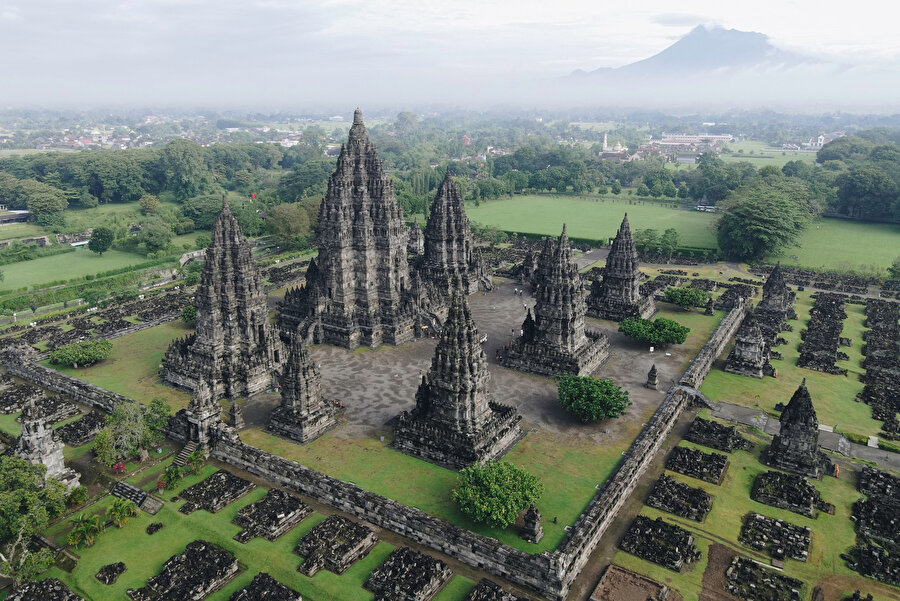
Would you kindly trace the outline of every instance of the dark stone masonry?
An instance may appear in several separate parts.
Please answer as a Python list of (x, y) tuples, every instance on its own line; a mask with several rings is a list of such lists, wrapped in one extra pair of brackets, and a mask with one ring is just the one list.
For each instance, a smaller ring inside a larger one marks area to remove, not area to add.
[(900, 586), (900, 545), (884, 541), (876, 541), (863, 535), (857, 537), (856, 545), (847, 553), (841, 555), (851, 569), (867, 577), (895, 586)]
[(751, 311), (743, 321), (735, 337), (735, 345), (726, 362), (725, 371), (732, 373), (758, 378), (775, 375), (775, 371), (770, 362), (770, 350), (755, 316)]
[(16, 442), (14, 454), (33, 465), (42, 464), (46, 467), (45, 478), (53, 477), (59, 480), (70, 490), (79, 485), (80, 475), (64, 464), (63, 443), (56, 432), (48, 422), (39, 415), (32, 399), (24, 408), (21, 415), (22, 427), (21, 433)]
[(236, 575), (239, 569), (238, 563), (234, 556), (228, 551), (202, 540), (197, 540), (188, 544), (184, 552), (172, 557), (164, 563), (162, 570), (159, 574), (150, 578), (146, 586), (139, 589), (128, 589), (127, 594), (134, 601), (144, 601), (165, 600), (178, 601), (203, 599), (222, 587)]
[(262, 499), (239, 510), (232, 522), (244, 529), (233, 537), (242, 544), (255, 537), (261, 537), (273, 541), (294, 527), (314, 512), (308, 505), (298, 498), (285, 492), (281, 489), (273, 488)]
[(859, 398), (871, 406), (873, 418), (886, 422), (882, 428), (885, 438), (900, 440), (900, 425), (896, 416), (900, 410), (900, 326), (897, 321), (900, 317), (900, 303), (890, 302), (880, 299), (867, 299), (865, 324), (868, 329), (863, 335), (865, 343), (863, 349), (865, 374), (863, 379), (865, 386)]
[(744, 518), (739, 538), (741, 543), (753, 549), (764, 552), (776, 559), (792, 558), (801, 561), (807, 561), (811, 537), (811, 532), (809, 528), (794, 525), (787, 522), (750, 512)]
[(854, 502), (852, 518), (856, 524), (857, 533), (871, 539), (900, 545), (900, 477), (866, 466), (860, 472), (856, 488), (867, 497)]
[(120, 575), (126, 571), (126, 565), (122, 562), (117, 562), (119, 563), (104, 565), (95, 575), (96, 579), (105, 585), (111, 585), (115, 583)]
[(501, 457), (519, 438), (521, 434), (518, 424), (521, 418), (513, 407), (494, 402), (489, 389), (490, 375), (478, 332), (464, 296), (457, 294), (453, 298), (445, 325), (438, 343), (430, 369), (424, 376), (417, 392), (415, 408), (400, 415), (393, 444), (398, 450), (434, 463), (460, 469), (471, 464)]
[(483, 578), (478, 583), (470, 592), (467, 596), (464, 601), (528, 601), (523, 597), (519, 597), (505, 590), (499, 585), (491, 580)]
[(698, 416), (693, 421), (685, 439), (691, 442), (721, 451), (729, 453), (737, 449), (748, 451), (752, 449), (752, 444), (739, 433), (736, 427), (726, 425), (716, 421), (704, 419)]
[(268, 574), (264, 572), (259, 572), (253, 579), (250, 584), (231, 595), (228, 601), (302, 601), (302, 595), (284, 585)]
[(830, 512), (833, 508), (822, 500), (819, 492), (803, 476), (772, 471), (766, 471), (755, 478), (750, 495), (751, 499), (761, 503), (794, 512), (808, 517), (815, 518), (818, 510)]
[(690, 532), (674, 524), (670, 524), (659, 518), (654, 520), (642, 515), (638, 515), (620, 542), (619, 547), (623, 550), (636, 556), (679, 573), (687, 565), (700, 558), (700, 553), (693, 543), (694, 539)]
[(701, 488), (692, 487), (669, 476), (662, 474), (655, 484), (647, 499), (646, 504), (681, 517), (699, 522), (703, 521), (710, 510), (712, 505), (712, 496)]
[(616, 321), (621, 321), (628, 317), (650, 318), (656, 311), (655, 303), (651, 295), (642, 295), (640, 289), (641, 274), (639, 270), (639, 261), (626, 214), (612, 243), (606, 260), (602, 280), (593, 282), (587, 302), (588, 316)]
[(827, 457), (818, 447), (819, 430), (817, 416), (804, 378), (780, 416), (780, 431), (766, 451), (764, 459), (767, 464), (776, 468), (818, 478), (830, 468), (831, 463)]
[(57, 432), (64, 443), (75, 447), (83, 445), (93, 438), (106, 424), (105, 415), (98, 411), (92, 410), (80, 418), (62, 426), (57, 428)]
[(50, 578), (24, 584), (18, 590), (11, 593), (6, 599), (6, 601), (85, 601), (82, 597), (78, 596), (69, 589), (59, 580), (55, 578)]
[(179, 496), (187, 501), (179, 510), (182, 514), (189, 514), (198, 509), (203, 509), (213, 514), (248, 493), (255, 488), (254, 484), (225, 470), (219, 470), (200, 482), (185, 489)]
[(539, 543), (544, 534), (541, 522), (542, 517), (533, 502), (526, 511), (523, 517), (523, 527), (519, 534), (521, 538), (535, 544)]
[(814, 305), (810, 312), (810, 319), (806, 330), (801, 331), (800, 355), (797, 362), (798, 366), (826, 373), (837, 374), (847, 374), (847, 369), (836, 367), (836, 361), (847, 358), (839, 349), (843, 322), (847, 316), (844, 304), (845, 296), (840, 294), (817, 292)]
[(403, 546), (394, 550), (385, 561), (373, 571), (363, 587), (375, 593), (375, 601), (430, 601), (452, 577), (452, 573), (446, 563), (430, 556), (414, 551), (408, 547)]
[(768, 345), (774, 346), (780, 332), (788, 328), (787, 321), (797, 317), (793, 307), (796, 295), (786, 284), (783, 272), (779, 261), (769, 274), (763, 286), (762, 298), (755, 308), (755, 313), (760, 327)]
[(558, 240), (546, 239), (534, 277), (536, 302), (533, 319), (530, 310), (521, 328), (523, 334), (501, 353), (501, 366), (551, 377), (563, 372), (584, 376), (592, 374), (608, 359), (610, 345), (605, 333), (585, 329), (584, 319), (587, 311), (584, 288), (564, 225), (562, 233)]
[(224, 199), (223, 206), (212, 233), (212, 242), (206, 252), (204, 267), (194, 300), (197, 312), (196, 332), (188, 337), (174, 341), (165, 354), (163, 371), (165, 382), (195, 392), (201, 380), (210, 385), (213, 397), (219, 398), (223, 396), (231, 399), (253, 395), (275, 386), (274, 374), (280, 371), (284, 356), (280, 341), (269, 321), (267, 299), (261, 274), (253, 259), (251, 248)]
[(294, 551), (305, 559), (298, 569), (302, 573), (311, 577), (321, 569), (326, 569), (336, 574), (341, 574), (355, 562), (368, 554), (378, 541), (372, 530), (364, 525), (339, 515), (333, 515), (317, 525), (301, 538)]
[(708, 453), (695, 449), (680, 446), (675, 447), (667, 459), (665, 465), (666, 469), (708, 482), (717, 485), (721, 483), (728, 466), (727, 456), (717, 453)]
[(801, 601), (803, 584), (800, 580), (786, 576), (744, 557), (735, 557), (731, 565), (726, 572), (725, 589), (732, 594), (745, 601)]

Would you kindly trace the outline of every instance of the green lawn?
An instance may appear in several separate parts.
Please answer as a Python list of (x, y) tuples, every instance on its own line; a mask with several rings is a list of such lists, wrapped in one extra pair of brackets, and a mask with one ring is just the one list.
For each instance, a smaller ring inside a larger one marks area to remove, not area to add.
[[(605, 481), (619, 461), (630, 440), (624, 440), (614, 445), (598, 445), (538, 432), (531, 432), (504, 458), (538, 476), (545, 486), (545, 492), (537, 505), (543, 516), (544, 538), (537, 546), (520, 539), (515, 526), (505, 529), (489, 528), (476, 524), (460, 513), (449, 493), (456, 484), (457, 473), (396, 451), (374, 438), (358, 439), (344, 439), (329, 433), (304, 446), (273, 436), (258, 428), (250, 428), (241, 432), (241, 438), (246, 442), (342, 480), (351, 482), (371, 491), (531, 553), (554, 549), (565, 535), (564, 527), (575, 522), (595, 493), (596, 484)], [(552, 524), (553, 516), (558, 518), (558, 524)]]
[(733, 154), (720, 154), (719, 156), (726, 162), (748, 161), (758, 169), (764, 166), (771, 165), (780, 168), (789, 161), (798, 160), (808, 163), (814, 163), (816, 159), (816, 153), (812, 152), (784, 151), (780, 150), (772, 151), (763, 150), (773, 146), (764, 142), (754, 141), (743, 141), (728, 144), (729, 149), (733, 150)]
[(154, 397), (161, 397), (172, 406), (173, 412), (186, 407), (189, 400), (189, 395), (165, 385), (160, 381), (157, 371), (163, 359), (166, 350), (173, 339), (189, 334), (192, 330), (179, 319), (170, 322), (135, 332), (112, 340), (113, 348), (112, 355), (107, 359), (91, 367), (75, 369), (51, 365), (46, 361), (41, 363), (61, 372), (92, 383), (111, 391), (118, 393), (148, 404)]
[(799, 353), (800, 331), (806, 327), (812, 302), (809, 292), (799, 292), (795, 306), (799, 319), (789, 322), (793, 327), (793, 332), (782, 332), (781, 336), (788, 340), (788, 344), (774, 348), (784, 356), (782, 360), (772, 360), (778, 378), (767, 377), (760, 380), (723, 371), (724, 362), (730, 349), (726, 350), (703, 383), (701, 391), (713, 401), (725, 401), (762, 410), (775, 416), (774, 407), (777, 402), (787, 403), (805, 376), (820, 423), (835, 426), (843, 432), (865, 435), (876, 435), (882, 424), (871, 418), (871, 409), (868, 405), (855, 401), (855, 397), (864, 387), (858, 376), (863, 373), (861, 352), (863, 325), (863, 306), (845, 304), (848, 317), (844, 322), (843, 336), (851, 339), (853, 346), (840, 349), (850, 357), (848, 361), (839, 361), (837, 366), (848, 369), (848, 376), (828, 374), (796, 366)]
[(831, 269), (843, 267), (855, 267), (859, 265), (875, 265), (885, 270), (900, 253), (900, 225), (858, 222), (831, 218), (815, 220), (800, 238), (799, 247), (787, 249), (780, 261), (786, 265), (795, 265), (815, 269)]
[(88, 250), (84, 247), (73, 252), (5, 265), (2, 267), (5, 277), (0, 283), (0, 290), (14, 289), (82, 277), (86, 275), (99, 273), (147, 262), (146, 256), (140, 254), (115, 250), (109, 250), (101, 256)]
[[(805, 581), (804, 599), (810, 599), (813, 586), (822, 579), (833, 575), (858, 580), (859, 589), (874, 590), (872, 583), (848, 569), (839, 556), (854, 544), (855, 536), (850, 515), (853, 502), (860, 496), (855, 489), (855, 478), (844, 469), (840, 478), (825, 477), (819, 482), (812, 482), (826, 501), (835, 505), (835, 515), (829, 515), (822, 512), (814, 519), (759, 503), (749, 499), (749, 492), (756, 475), (768, 469), (757, 460), (764, 445), (758, 443), (755, 452), (736, 451), (730, 454), (730, 464), (721, 487), (672, 472), (666, 472), (676, 479), (706, 490), (714, 496), (712, 509), (703, 523), (696, 523), (644, 505), (641, 513), (652, 518), (661, 517), (667, 521), (676, 523), (693, 532), (700, 542), (697, 546), (702, 549), (711, 542), (721, 542), (724, 538), (732, 548), (752, 557), (764, 558), (737, 542), (743, 515), (751, 511), (812, 529), (812, 538), (808, 563), (789, 559), (785, 562), (785, 574)], [(614, 558), (615, 563), (670, 584), (680, 591), (686, 601), (696, 601), (699, 597), (702, 568), (683, 574), (678, 574), (620, 551)], [(708, 450), (700, 446), (682, 441), (681, 445)]]
[(20, 238), (24, 237), (41, 236), (46, 234), (50, 236), (51, 242), (55, 243), (55, 237), (47, 232), (41, 226), (30, 223), (11, 223), (9, 224), (0, 226), (0, 240), (7, 240)]
[(543, 195), (523, 195), (483, 203), (479, 206), (467, 205), (466, 210), (470, 219), (475, 223), (497, 227), (504, 230), (536, 234), (559, 235), (563, 223), (567, 223), (569, 236), (599, 240), (614, 237), (624, 215), (627, 211), (632, 230), (647, 228), (662, 230), (673, 226), (680, 233), (682, 245), (712, 248), (716, 246), (715, 235), (710, 226), (714, 215), (693, 211), (660, 207), (651, 201), (641, 204), (636, 198), (630, 201), (610, 196), (588, 199), (569, 196)]

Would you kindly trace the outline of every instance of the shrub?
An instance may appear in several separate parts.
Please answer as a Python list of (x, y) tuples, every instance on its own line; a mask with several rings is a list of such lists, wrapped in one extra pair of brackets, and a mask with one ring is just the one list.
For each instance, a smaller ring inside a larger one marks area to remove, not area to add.
[(87, 488), (82, 485), (74, 488), (67, 494), (66, 500), (67, 506), (74, 507), (80, 505), (86, 502), (88, 498)]
[(637, 317), (625, 318), (620, 324), (619, 331), (636, 341), (645, 342), (655, 345), (676, 344), (683, 344), (691, 329), (672, 320), (660, 317), (653, 321)]
[(452, 491), (452, 497), (459, 505), (461, 511), (473, 520), (494, 527), (504, 528), (515, 521), (519, 512), (526, 508), (543, 494), (543, 485), (535, 476), (505, 461), (491, 461), (482, 466), (478, 462), (460, 471), (457, 487)]
[(615, 418), (624, 414), (627, 408), (631, 404), (628, 393), (608, 379), (597, 379), (589, 377), (581, 377), (569, 374), (564, 374), (557, 377), (558, 393), (558, 401), (564, 409), (578, 418), (583, 422), (596, 421), (608, 418)]
[(183, 308), (181, 315), (183, 322), (189, 325), (193, 325), (196, 323), (197, 317), (196, 307), (192, 305), (188, 305)]
[(49, 358), (52, 364), (59, 364), (72, 367), (87, 366), (92, 365), (108, 357), (112, 351), (112, 343), (103, 339), (92, 339), (69, 344), (50, 352)]
[(706, 302), (708, 296), (706, 292), (702, 290), (693, 288), (686, 288), (670, 287), (665, 290), (664, 296), (665, 300), (678, 306), (684, 309), (688, 309), (692, 307), (696, 307), (703, 306)]

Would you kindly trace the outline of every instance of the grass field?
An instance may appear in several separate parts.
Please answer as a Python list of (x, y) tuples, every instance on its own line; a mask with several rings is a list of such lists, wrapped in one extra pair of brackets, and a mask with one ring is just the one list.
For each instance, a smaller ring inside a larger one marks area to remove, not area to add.
[(799, 241), (799, 248), (788, 248), (781, 258), (782, 263), (816, 269), (832, 269), (844, 266), (873, 265), (886, 269), (900, 253), (900, 225), (855, 222), (831, 218), (824, 218), (812, 222)]
[[(724, 543), (748, 556), (754, 556), (754, 552), (737, 543), (743, 516), (750, 511), (811, 528), (812, 534), (809, 561), (805, 562), (788, 559), (785, 563), (785, 574), (805, 581), (804, 599), (810, 599), (813, 587), (824, 578), (837, 576), (854, 581), (858, 588), (874, 592), (880, 586), (848, 569), (839, 556), (854, 544), (855, 536), (850, 515), (853, 502), (860, 496), (855, 490), (854, 477), (843, 469), (841, 478), (826, 477), (813, 484), (821, 493), (825, 501), (835, 505), (835, 515), (821, 513), (814, 519), (752, 501), (748, 496), (755, 476), (768, 469), (757, 460), (764, 444), (757, 444), (754, 454), (739, 450), (729, 455), (730, 464), (722, 485), (718, 486), (671, 472), (666, 472), (676, 479), (706, 490), (714, 496), (711, 512), (701, 524), (645, 506), (641, 513), (652, 518), (661, 517), (667, 521), (676, 523), (693, 532), (704, 552), (704, 560), (690, 572), (679, 574), (622, 552), (617, 553), (614, 559), (615, 563), (671, 585), (680, 591), (685, 601), (697, 601), (706, 555), (704, 548), (712, 542)], [(709, 450), (683, 441), (680, 445)]]
[(147, 262), (146, 255), (110, 249), (101, 256), (83, 247), (73, 252), (5, 265), (1, 268), (5, 276), (0, 283), (0, 290), (16, 289), (28, 286), (35, 286), (51, 282), (71, 279)]
[[(274, 542), (256, 538), (243, 545), (231, 539), (241, 529), (230, 523), (239, 509), (264, 497), (265, 489), (259, 488), (213, 515), (199, 509), (190, 515), (180, 514), (177, 509), (183, 501), (166, 503), (157, 515), (151, 516), (142, 512), (122, 529), (111, 527), (98, 536), (93, 547), (85, 547), (75, 551), (80, 557), (78, 565), (70, 574), (53, 567), (47, 575), (60, 578), (76, 592), (87, 599), (126, 599), (126, 589), (144, 586), (148, 578), (158, 573), (166, 559), (182, 551), (189, 542), (198, 539), (206, 540), (234, 553), (243, 571), (231, 582), (208, 598), (212, 601), (226, 601), (234, 592), (247, 585), (259, 571), (266, 571), (278, 580), (300, 592), (305, 600), (324, 601), (334, 599), (361, 601), (373, 599), (374, 595), (361, 587), (372, 570), (383, 562), (394, 547), (386, 542), (379, 542), (368, 556), (354, 564), (341, 577), (324, 570), (311, 579), (295, 571), (303, 560), (292, 552), (300, 537), (325, 518), (323, 514), (314, 514)], [(93, 577), (102, 565), (122, 560), (128, 569), (113, 586), (105, 586)], [(455, 577), (438, 598), (444, 601), (461, 601), (474, 583), (464, 578)], [(186, 477), (175, 493), (216, 471), (213, 466), (205, 466), (199, 475)], [(70, 527), (69, 522), (62, 522), (47, 533), (58, 542), (63, 541)], [(99, 513), (105, 510), (112, 498), (107, 498), (88, 509), (87, 513)], [(160, 522), (165, 526), (151, 538), (144, 530), (152, 522)], [(164, 495), (168, 499), (174, 491), (166, 491)]]
[[(31, 223), (13, 223), (0, 226), (0, 240), (7, 240), (35, 236), (41, 236), (47, 233), (42, 227)], [(55, 238), (50, 234), (51, 242), (55, 243)]]
[(816, 153), (812, 152), (786, 151), (766, 151), (764, 149), (772, 146), (758, 141), (743, 141), (728, 144), (728, 148), (732, 150), (734, 154), (719, 154), (725, 162), (747, 161), (753, 164), (757, 169), (764, 166), (771, 165), (780, 168), (789, 161), (798, 160), (809, 163), (815, 163)]
[(761, 380), (724, 372), (722, 368), (729, 349), (724, 353), (704, 382), (700, 390), (713, 401), (725, 401), (762, 410), (775, 415), (774, 407), (777, 402), (787, 402), (805, 376), (820, 424), (837, 425), (838, 431), (868, 436), (877, 434), (882, 424), (871, 418), (871, 407), (853, 399), (864, 387), (858, 376), (863, 373), (861, 352), (864, 314), (862, 305), (845, 305), (848, 317), (844, 322), (843, 336), (851, 339), (852, 347), (840, 347), (850, 360), (838, 362), (838, 366), (849, 370), (847, 376), (829, 374), (798, 367), (796, 363), (799, 353), (800, 331), (806, 327), (812, 302), (809, 292), (799, 292), (794, 306), (799, 319), (790, 322), (794, 331), (781, 334), (789, 343), (775, 349), (782, 354), (783, 360), (772, 359), (778, 378), (765, 377)]
[(46, 361), (41, 363), (61, 372), (92, 383), (111, 391), (119, 393), (144, 403), (151, 401), (155, 397), (161, 397), (172, 406), (174, 411), (186, 407), (189, 400), (189, 395), (165, 385), (159, 379), (157, 371), (171, 340), (189, 334), (192, 330), (179, 319), (167, 323), (149, 328), (111, 340), (113, 347), (112, 355), (107, 359), (91, 367), (75, 369), (51, 365)]

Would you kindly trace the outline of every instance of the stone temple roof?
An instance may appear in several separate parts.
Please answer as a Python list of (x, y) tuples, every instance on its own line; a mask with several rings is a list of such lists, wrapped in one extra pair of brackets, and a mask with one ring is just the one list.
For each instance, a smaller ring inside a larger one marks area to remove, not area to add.
[(780, 420), (782, 424), (808, 421), (810, 417), (818, 424), (817, 418), (810, 394), (806, 386), (805, 377), (791, 398), (787, 406), (781, 415)]

